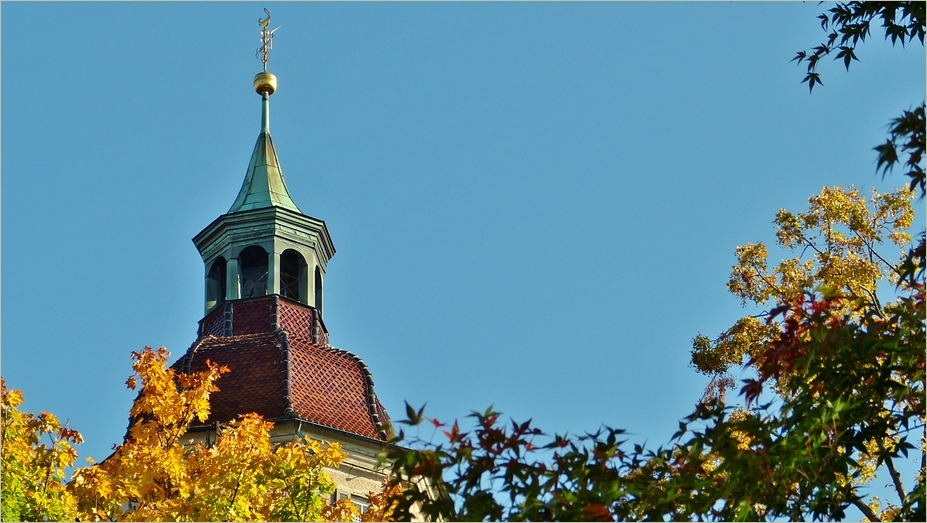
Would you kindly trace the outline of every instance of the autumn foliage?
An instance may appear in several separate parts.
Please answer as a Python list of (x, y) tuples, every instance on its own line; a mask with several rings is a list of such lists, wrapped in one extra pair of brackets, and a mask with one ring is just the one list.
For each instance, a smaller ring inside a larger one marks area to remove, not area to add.
[(16, 390), (8, 390), (4, 379), (2, 385), (2, 483), (2, 503), (0, 518), (4, 521), (68, 520), (75, 512), (76, 500), (64, 485), (65, 469), (73, 465), (78, 455), (72, 445), (81, 443), (82, 439), (79, 433), (62, 425), (54, 415), (43, 411), (39, 416), (22, 412), (17, 408), (23, 401), (22, 394)]
[[(3, 520), (160, 521), (350, 521), (359, 516), (357, 509), (349, 500), (328, 503), (336, 485), (324, 470), (338, 465), (346, 458), (339, 445), (304, 439), (281, 445), (270, 444), (271, 424), (255, 414), (247, 414), (221, 428), (213, 445), (194, 444), (185, 436), (192, 422), (208, 419), (210, 393), (217, 390), (216, 380), (228, 369), (210, 364), (205, 371), (188, 375), (176, 373), (166, 366), (168, 355), (165, 348), (133, 353), (135, 373), (126, 381), (129, 388), (141, 388), (131, 411), (131, 424), (127, 439), (104, 461), (74, 471), (70, 482), (66, 482), (64, 469), (73, 465), (78, 455), (71, 445), (82, 442), (79, 433), (61, 425), (52, 414), (33, 415), (19, 411), (22, 395), (3, 386)], [(379, 499), (386, 499), (383, 493), (372, 495), (375, 502), (371, 515), (390, 516)]]
[[(623, 430), (607, 428), (579, 436), (547, 434), (527, 423), (505, 422), (493, 409), (473, 414), (469, 429), (425, 417), (424, 412), (407, 407), (405, 424), (417, 431), (408, 438), (415, 450), (396, 447), (385, 455), (392, 463), (392, 482), (411, 485), (393, 497), (397, 519), (408, 519), (414, 506), (434, 520), (564, 520), (568, 521), (631, 520), (842, 520), (852, 504), (870, 520), (925, 520), (924, 430), (925, 410), (925, 285), (920, 278), (898, 299), (881, 307), (831, 291), (806, 293), (774, 309), (768, 321), (777, 323), (777, 335), (747, 362), (758, 374), (745, 382), (740, 392), (748, 407), (728, 406), (716, 397), (700, 402), (668, 445), (651, 450), (628, 442)], [(884, 466), (898, 500), (895, 504), (867, 496), (862, 488), (872, 481), (879, 466)], [(921, 455), (918, 472), (905, 478), (896, 463), (916, 452)], [(437, 428), (431, 437), (418, 436), (430, 423)]]
[(877, 291), (880, 283), (891, 282), (905, 288), (910, 284), (903, 278), (899, 260), (912, 239), (908, 230), (914, 217), (913, 194), (905, 188), (886, 193), (873, 192), (868, 199), (856, 188), (824, 187), (820, 194), (810, 197), (808, 211), (795, 213), (782, 208), (775, 217), (776, 235), (780, 248), (795, 255), (769, 267), (767, 246), (761, 242), (740, 246), (735, 251), (737, 262), (732, 269), (727, 288), (744, 304), (767, 308), (766, 312), (741, 318), (730, 328), (714, 338), (700, 335), (693, 340), (692, 365), (700, 372), (712, 377), (706, 396), (724, 399), (726, 391), (735, 385), (729, 369), (740, 365), (759, 355), (779, 337), (783, 326), (779, 318), (768, 311), (780, 304), (791, 303), (818, 289), (827, 289), (849, 299), (837, 302), (843, 311), (859, 318), (859, 309), (852, 307), (854, 300), (871, 304), (880, 313), (884, 313)]

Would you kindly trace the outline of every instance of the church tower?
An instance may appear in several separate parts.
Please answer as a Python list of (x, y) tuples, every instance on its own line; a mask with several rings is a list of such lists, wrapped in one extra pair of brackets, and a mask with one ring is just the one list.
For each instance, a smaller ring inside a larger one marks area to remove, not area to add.
[(187, 373), (205, 370), (207, 360), (232, 369), (217, 382), (219, 390), (210, 397), (211, 416), (204, 424), (190, 428), (189, 435), (196, 441), (212, 442), (219, 427), (243, 414), (256, 412), (275, 424), (272, 441), (283, 442), (302, 437), (339, 442), (349, 457), (338, 469), (328, 471), (338, 486), (338, 498), (350, 498), (364, 511), (368, 491), (379, 492), (384, 475), (375, 469), (376, 455), (389, 435), (389, 417), (375, 393), (372, 375), (361, 359), (349, 352), (331, 347), (323, 318), (325, 272), (335, 249), (325, 222), (302, 213), (289, 194), (270, 132), (270, 98), (277, 89), (277, 78), (267, 71), (267, 56), (274, 32), (268, 30), (269, 14), (266, 20), (261, 20), (264, 71), (255, 76), (254, 89), (261, 98), (261, 127), (239, 194), (231, 207), (192, 239), (204, 260), (205, 290), (204, 317), (199, 323), (197, 339), (172, 368)]

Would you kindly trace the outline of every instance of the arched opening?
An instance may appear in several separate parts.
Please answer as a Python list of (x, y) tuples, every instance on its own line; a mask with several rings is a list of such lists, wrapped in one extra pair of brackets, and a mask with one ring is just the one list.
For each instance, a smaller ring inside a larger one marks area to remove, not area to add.
[(250, 246), (241, 251), (238, 257), (239, 266), (241, 278), (241, 297), (246, 298), (256, 296), (267, 295), (268, 256), (265, 250), (258, 246)]
[(206, 278), (206, 306), (207, 312), (224, 303), (226, 296), (226, 276), (227, 262), (223, 257), (219, 257), (214, 261)]
[(316, 266), (315, 273), (315, 286), (314, 284), (315, 308), (322, 312), (323, 302), (323, 293), (322, 274), (320, 268)]
[(280, 261), (280, 294), (285, 297), (299, 301), (306, 301), (305, 293), (301, 293), (301, 289), (305, 288), (306, 270), (306, 263), (303, 257), (296, 250), (288, 249), (281, 254)]

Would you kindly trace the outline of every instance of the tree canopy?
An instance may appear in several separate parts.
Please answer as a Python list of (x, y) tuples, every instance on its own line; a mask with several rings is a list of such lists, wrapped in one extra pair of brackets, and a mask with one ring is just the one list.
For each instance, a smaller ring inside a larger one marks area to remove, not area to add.
[(207, 419), (209, 412), (209, 394), (217, 390), (216, 380), (229, 369), (211, 364), (207, 370), (191, 374), (177, 374), (166, 366), (168, 351), (147, 349), (133, 354), (135, 372), (127, 381), (127, 387), (141, 389), (131, 411), (131, 425), (126, 440), (104, 461), (74, 470), (71, 481), (65, 482), (65, 469), (73, 465), (78, 455), (71, 445), (82, 441), (79, 433), (62, 425), (48, 412), (37, 416), (19, 411), (22, 394), (3, 385), (2, 517), (4, 521), (80, 520), (85, 521), (351, 521), (360, 515), (349, 499), (329, 503), (335, 484), (324, 470), (343, 462), (345, 455), (338, 443), (323, 443), (306, 438), (281, 445), (270, 444), (271, 423), (254, 414), (247, 414), (221, 428), (213, 445), (195, 444), (186, 436), (191, 423)]
[(2, 379), (2, 480), (0, 486), (2, 493), (2, 505), (0, 517), (3, 521), (28, 521), (51, 520), (63, 521), (71, 518), (75, 508), (75, 499), (65, 486), (65, 469), (72, 466), (78, 454), (72, 445), (83, 442), (78, 432), (62, 425), (53, 414), (43, 412), (38, 416), (20, 411), (18, 407), (24, 401), (20, 391), (7, 389), (6, 381)]
[[(810, 263), (787, 261), (770, 273), (756, 245), (738, 249), (738, 257), (754, 261), (735, 266), (739, 291), (756, 297), (775, 296), (774, 307), (760, 319), (740, 320), (732, 334), (694, 354), (695, 360), (718, 373), (743, 361), (757, 376), (744, 381), (739, 393), (746, 405), (727, 404), (717, 392), (733, 386), (733, 381), (714, 385), (668, 444), (653, 450), (630, 444), (623, 430), (608, 428), (583, 436), (548, 435), (528, 422), (505, 424), (493, 409), (470, 415), (476, 421), (473, 430), (427, 418), (409, 406), (404, 424), (417, 429), (429, 422), (441, 432), (434, 438), (410, 437), (411, 451), (397, 446), (383, 457), (391, 462), (393, 485), (408, 484), (392, 501), (398, 519), (405, 519), (417, 505), (434, 520), (583, 520), (686, 519), (709, 520), (842, 520), (851, 504), (872, 520), (890, 519), (923, 520), (925, 515), (923, 432), (925, 413), (925, 309), (923, 276), (905, 282), (895, 273), (901, 296), (885, 305), (873, 297), (880, 271), (874, 255), (861, 260), (853, 248), (869, 249), (858, 236), (844, 237), (830, 230), (829, 240)], [(825, 188), (821, 197), (870, 224), (876, 222), (855, 190)], [(866, 497), (863, 488), (885, 464), (899, 502), (892, 504)], [(892, 195), (874, 194), (872, 207), (889, 206), (893, 215), (906, 216), (910, 210), (910, 193), (906, 189)], [(921, 447), (920, 469), (916, 476), (905, 479), (894, 463)], [(781, 210), (777, 221), (787, 224), (817, 222), (816, 212), (793, 214)], [(780, 227), (780, 241), (807, 242), (801, 227)], [(905, 246), (904, 234), (891, 228), (894, 240)], [(820, 198), (811, 198), (812, 211), (823, 203)], [(436, 498), (425, 484), (441, 493)]]

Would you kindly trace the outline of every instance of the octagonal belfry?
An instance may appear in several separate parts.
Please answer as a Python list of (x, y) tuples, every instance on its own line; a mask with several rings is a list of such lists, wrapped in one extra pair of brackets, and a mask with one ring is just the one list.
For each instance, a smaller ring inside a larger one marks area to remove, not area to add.
[(227, 213), (219, 217), (192, 239), (205, 262), (205, 310), (208, 314), (226, 301), (277, 294), (314, 307), (321, 312), (324, 307), (324, 277), (328, 262), (336, 251), (324, 221), (303, 214), (289, 195), (270, 132), (269, 93), (265, 91), (262, 95), (262, 129), (255, 144), (242, 186), (236, 199)]

